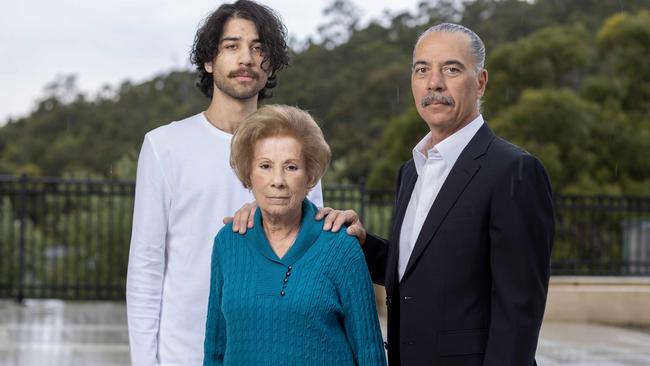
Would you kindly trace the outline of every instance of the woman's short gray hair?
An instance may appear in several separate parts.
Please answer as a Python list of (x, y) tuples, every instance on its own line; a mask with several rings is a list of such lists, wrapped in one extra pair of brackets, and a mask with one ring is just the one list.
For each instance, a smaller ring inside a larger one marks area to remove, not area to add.
[(458, 24), (452, 23), (440, 23), (429, 28), (420, 34), (415, 44), (414, 51), (413, 50), (415, 56), (415, 50), (422, 39), (431, 33), (437, 32), (446, 33), (456, 33), (458, 32), (466, 34), (470, 39), (470, 44), (471, 52), (474, 57), (475, 64), (475, 68), (477, 71), (483, 68), (485, 63), (486, 55), (485, 45), (478, 35), (468, 28)]
[(285, 105), (265, 105), (242, 121), (232, 138), (231, 145), (230, 164), (237, 176), (246, 188), (251, 188), (251, 176), (255, 145), (258, 141), (268, 137), (281, 136), (290, 136), (300, 142), (303, 156), (305, 161), (308, 180), (307, 184), (309, 188), (314, 187), (323, 176), (331, 160), (331, 150), (324, 138), (322, 131), (309, 113), (298, 108)]

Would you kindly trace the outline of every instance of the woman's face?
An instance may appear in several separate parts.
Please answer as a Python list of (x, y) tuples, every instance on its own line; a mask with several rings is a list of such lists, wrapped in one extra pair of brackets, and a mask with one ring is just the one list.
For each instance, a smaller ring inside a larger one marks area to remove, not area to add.
[(259, 207), (264, 215), (278, 218), (295, 215), (300, 212), (302, 202), (308, 193), (308, 177), (302, 150), (301, 143), (293, 137), (285, 136), (272, 136), (257, 141), (254, 147), (253, 166), (251, 172), (251, 190)]

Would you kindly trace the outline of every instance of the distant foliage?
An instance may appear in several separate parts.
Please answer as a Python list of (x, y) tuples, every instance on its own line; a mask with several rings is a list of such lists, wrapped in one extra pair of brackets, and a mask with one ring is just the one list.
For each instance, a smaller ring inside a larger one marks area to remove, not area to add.
[[(540, 157), (549, 170), (556, 191), (625, 194), (650, 194), (650, 83), (650, 0), (521, 1), (517, 0), (422, 1), (416, 12), (389, 13), (365, 26), (360, 26), (359, 13), (351, 0), (331, 1), (317, 40), (310, 39), (295, 47), (291, 66), (279, 75), (279, 85), (269, 103), (284, 103), (305, 108), (317, 118), (333, 150), (333, 162), (325, 182), (366, 182), (374, 189), (393, 189), (398, 166), (409, 157), (413, 145), (428, 131), (415, 110), (410, 88), (410, 65), (413, 45), (418, 34), (429, 26), (442, 21), (457, 21), (475, 30), (486, 42), (489, 81), (483, 106), (485, 119), (497, 132)], [(0, 129), (0, 174), (19, 174), (134, 179), (137, 154), (146, 131), (204, 110), (209, 103), (194, 86), (195, 76), (187, 71), (176, 71), (139, 84), (125, 83), (116, 87), (106, 87), (91, 96), (78, 93), (74, 75), (60, 76), (46, 86), (43, 97), (29, 116), (11, 121)]]

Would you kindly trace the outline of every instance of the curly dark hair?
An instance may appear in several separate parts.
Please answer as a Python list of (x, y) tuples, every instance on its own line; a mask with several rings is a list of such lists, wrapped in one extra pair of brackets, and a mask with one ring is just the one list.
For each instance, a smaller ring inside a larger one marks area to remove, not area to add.
[(231, 18), (239, 18), (251, 21), (255, 24), (264, 50), (264, 58), (262, 63), (269, 62), (272, 70), (265, 86), (258, 94), (258, 100), (271, 97), (273, 88), (277, 85), (277, 72), (289, 65), (289, 54), (286, 42), (287, 34), (286, 28), (275, 11), (268, 7), (249, 0), (239, 0), (234, 3), (222, 5), (206, 18), (196, 33), (190, 57), (192, 63), (198, 72), (197, 86), (207, 98), (211, 98), (213, 93), (213, 75), (205, 70), (204, 63), (213, 61), (218, 52), (219, 42), (222, 36), (225, 23)]

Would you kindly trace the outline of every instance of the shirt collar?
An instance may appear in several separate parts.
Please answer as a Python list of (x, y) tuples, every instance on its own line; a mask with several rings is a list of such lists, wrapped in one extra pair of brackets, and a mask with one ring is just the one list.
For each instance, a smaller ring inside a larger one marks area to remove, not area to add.
[(301, 226), (293, 245), (289, 249), (282, 258), (279, 258), (273, 250), (265, 234), (263, 227), (261, 209), (257, 209), (254, 216), (254, 227), (248, 230), (244, 235), (247, 236), (249, 245), (258, 251), (270, 261), (282, 264), (286, 266), (291, 265), (301, 258), (318, 238), (323, 231), (322, 229), (324, 220), (318, 221), (314, 219), (318, 209), (309, 199), (305, 198), (302, 204)]
[(443, 159), (447, 167), (452, 167), (462, 152), (469, 142), (484, 123), (483, 117), (480, 114), (468, 124), (443, 140), (425, 152), (424, 149), (431, 138), (431, 131), (413, 148), (413, 158), (418, 175), (420, 175), (422, 168), (428, 159)]

